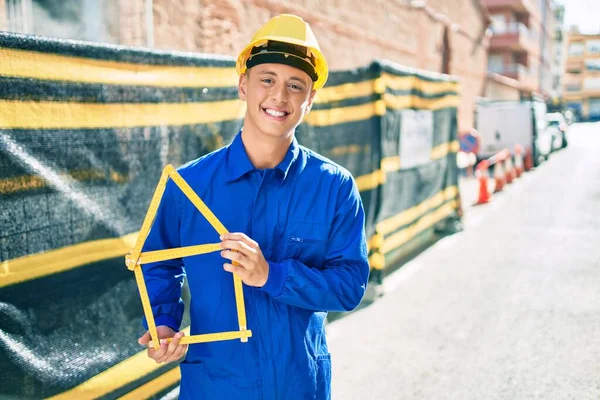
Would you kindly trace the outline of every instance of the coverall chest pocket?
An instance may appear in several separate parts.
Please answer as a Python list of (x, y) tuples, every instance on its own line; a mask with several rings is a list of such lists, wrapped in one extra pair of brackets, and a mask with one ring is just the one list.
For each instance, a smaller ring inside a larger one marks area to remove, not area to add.
[(318, 268), (322, 267), (325, 257), (328, 234), (327, 225), (323, 223), (311, 222), (306, 222), (290, 222), (286, 231), (285, 238), (286, 245), (285, 248), (285, 259), (295, 259), (309, 266)]

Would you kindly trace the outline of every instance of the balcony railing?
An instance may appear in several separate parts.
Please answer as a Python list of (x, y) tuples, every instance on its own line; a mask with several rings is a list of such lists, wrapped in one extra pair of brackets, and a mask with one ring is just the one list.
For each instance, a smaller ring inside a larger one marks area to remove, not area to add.
[(493, 34), (514, 34), (519, 33), (529, 37), (531, 36), (530, 31), (525, 24), (518, 22), (512, 22), (501, 26), (496, 26), (492, 27)]
[(528, 68), (522, 64), (514, 63), (515, 64), (499, 65), (490, 65), (488, 68), (489, 71), (503, 75), (508, 75), (527, 76), (531, 74)]
[(535, 10), (533, 4), (528, 0), (486, 0), (486, 6), (490, 9), (500, 8), (504, 9), (507, 7), (511, 8), (516, 11), (521, 12), (525, 12), (530, 13)]
[(535, 45), (538, 36), (524, 24), (519, 22), (513, 22), (500, 26), (496, 26), (492, 28), (493, 35), (491, 39), (491, 48), (494, 49), (508, 48), (513, 50), (528, 51), (535, 51), (539, 46)]
[(517, 80), (526, 88), (530, 90), (536, 90), (539, 85), (539, 78), (537, 74), (529, 68), (521, 64), (515, 63), (504, 65), (489, 65), (488, 68), (489, 71)]

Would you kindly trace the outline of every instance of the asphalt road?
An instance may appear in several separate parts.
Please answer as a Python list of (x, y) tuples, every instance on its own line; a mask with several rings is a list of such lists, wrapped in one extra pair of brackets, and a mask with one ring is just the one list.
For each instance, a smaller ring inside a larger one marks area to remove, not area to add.
[[(385, 295), (373, 304), (330, 324), (328, 333), (333, 367), (333, 399), (512, 399), (600, 399), (600, 124), (581, 124), (571, 126), (569, 147), (552, 155), (549, 161), (524, 176), (501, 193), (495, 194), (490, 204), (474, 207), (465, 204), (464, 231), (441, 240), (386, 278)], [(471, 193), (463, 198), (476, 198)]]

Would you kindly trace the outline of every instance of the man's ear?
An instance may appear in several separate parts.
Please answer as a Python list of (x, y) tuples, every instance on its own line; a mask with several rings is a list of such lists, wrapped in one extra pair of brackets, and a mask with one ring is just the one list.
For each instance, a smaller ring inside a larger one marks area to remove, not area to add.
[(247, 84), (248, 76), (247, 76), (249, 71), (247, 70), (245, 73), (240, 75), (238, 85), (238, 94), (239, 98), (243, 101), (246, 101), (247, 95)]
[(309, 96), (307, 107), (305, 109), (304, 115), (307, 115), (310, 111), (312, 107), (315, 95), (316, 95), (316, 90), (312, 90)]

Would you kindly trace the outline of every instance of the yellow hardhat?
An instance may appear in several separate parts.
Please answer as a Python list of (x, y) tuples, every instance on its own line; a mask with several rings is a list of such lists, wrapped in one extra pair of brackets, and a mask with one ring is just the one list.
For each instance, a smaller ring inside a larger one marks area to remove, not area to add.
[(305, 47), (308, 51), (307, 61), (314, 67), (316, 78), (312, 77), (314, 82), (313, 87), (316, 90), (323, 87), (328, 77), (328, 67), (315, 36), (310, 27), (303, 19), (297, 16), (289, 14), (282, 14), (271, 19), (255, 33), (251, 41), (240, 53), (237, 59), (236, 66), (236, 70), (239, 75), (244, 74), (247, 69), (247, 61), (252, 56), (254, 48), (264, 46), (271, 42), (277, 42)]

